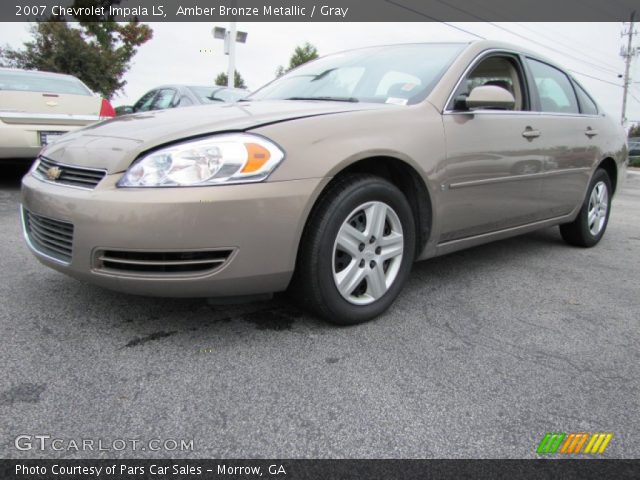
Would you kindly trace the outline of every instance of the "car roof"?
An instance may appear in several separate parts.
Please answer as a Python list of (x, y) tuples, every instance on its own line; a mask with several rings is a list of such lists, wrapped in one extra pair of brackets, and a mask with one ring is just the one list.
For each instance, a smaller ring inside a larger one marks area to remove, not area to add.
[(470, 55), (474, 57), (487, 50), (504, 50), (532, 57), (554, 66), (568, 73), (566, 68), (554, 61), (535, 51), (530, 50), (512, 43), (501, 41), (486, 39), (477, 39), (479, 40), (463, 41), (439, 42), (409, 42), (390, 44), (382, 44), (362, 47), (333, 52), (325, 56), (330, 56), (336, 54), (341, 54), (353, 51), (369, 49), (383, 49), (403, 46), (426, 45), (458, 45), (466, 47), (461, 51), (460, 56), (465, 55)]

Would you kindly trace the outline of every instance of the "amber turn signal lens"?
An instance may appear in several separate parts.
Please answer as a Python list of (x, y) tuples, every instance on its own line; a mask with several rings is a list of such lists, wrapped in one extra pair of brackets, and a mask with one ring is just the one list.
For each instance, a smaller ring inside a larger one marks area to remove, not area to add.
[(270, 159), (270, 154), (268, 150), (264, 147), (260, 145), (253, 143), (246, 143), (245, 146), (248, 154), (248, 158), (246, 163), (240, 172), (245, 173), (251, 173), (260, 170), (265, 163)]

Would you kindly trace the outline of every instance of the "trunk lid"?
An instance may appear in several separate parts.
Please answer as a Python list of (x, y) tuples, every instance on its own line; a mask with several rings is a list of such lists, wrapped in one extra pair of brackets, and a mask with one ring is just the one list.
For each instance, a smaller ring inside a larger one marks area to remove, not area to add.
[(102, 101), (100, 97), (89, 95), (80, 95), (64, 93), (55, 93), (20, 91), (0, 90), (0, 120), (6, 123), (15, 124), (78, 125), (85, 125), (98, 120)]

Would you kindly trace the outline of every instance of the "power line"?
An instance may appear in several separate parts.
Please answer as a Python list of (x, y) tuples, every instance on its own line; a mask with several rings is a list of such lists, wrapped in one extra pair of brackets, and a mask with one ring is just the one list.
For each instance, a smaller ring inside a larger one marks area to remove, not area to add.
[(387, 0), (387, 2), (428, 19), (438, 22), (468, 34), (481, 39), (487, 39), (480, 35), (474, 33), (470, 31), (454, 25), (448, 22), (442, 21), (435, 17), (431, 16), (400, 3), (398, 3), (392, 0)]
[[(574, 60), (587, 64), (604, 71), (608, 71), (617, 75), (619, 71), (611, 69), (589, 61), (578, 58), (568, 53), (562, 51), (555, 48), (541, 43), (528, 37), (513, 31), (495, 23), (487, 21), (486, 19), (474, 13), (447, 2), (444, 0), (434, 0), (441, 4), (479, 20), (486, 22), (494, 27), (502, 30), (545, 48), (571, 58)], [(571, 49), (577, 52), (584, 56), (585, 55), (575, 49)]]
[[(579, 54), (585, 57), (588, 56), (573, 47), (565, 43), (559, 42), (557, 40), (541, 34), (541, 33), (530, 28), (522, 23), (518, 23), (519, 26), (533, 33), (565, 47), (566, 48)], [(600, 58), (596, 60), (598, 60), (603, 64), (601, 65), (606, 65), (609, 69), (600, 66), (601, 69), (610, 71), (618, 74), (619, 68), (611, 64), (606, 62)], [(598, 51), (603, 55), (610, 55), (601, 50)], [(553, 32), (554, 35), (562, 36), (557, 32)], [(571, 41), (569, 37), (562, 35), (565, 38)]]
[(574, 70), (568, 69), (570, 72), (590, 78), (596, 80), (609, 84), (613, 85), (617, 87), (621, 88), (624, 86), (613, 82), (597, 77), (581, 72)]
[[(428, 19), (435, 21), (478, 38), (483, 39), (487, 38), (475, 33), (452, 24), (448, 22), (444, 22), (434, 17), (392, 0), (387, 0), (387, 2)], [(475, 18), (485, 22), (510, 33), (521, 37), (527, 40), (549, 49), (554, 50), (565, 56), (570, 57), (569, 54), (559, 51), (523, 36), (491, 22), (486, 22), (486, 20), (472, 13), (453, 5), (447, 3), (442, 0), (435, 0), (463, 13), (465, 13)], [(620, 88), (623, 86), (614, 82), (607, 80), (575, 70), (569, 70), (570, 72), (612, 85)], [(587, 64), (591, 62), (583, 62)], [(574, 59), (580, 61), (580, 59)]]
[(486, 22), (491, 25), (504, 31), (517, 36), (542, 47), (555, 52), (572, 59), (602, 70), (611, 72), (617, 75), (619, 73), (611, 69), (606, 68), (592, 62), (573, 57), (572, 55), (550, 46), (548, 46), (519, 33), (515, 32), (493, 22)]

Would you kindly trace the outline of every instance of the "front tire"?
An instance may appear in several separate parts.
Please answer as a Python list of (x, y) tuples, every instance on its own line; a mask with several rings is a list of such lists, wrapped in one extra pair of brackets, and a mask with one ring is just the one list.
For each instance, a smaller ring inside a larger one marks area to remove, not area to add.
[(571, 245), (589, 248), (594, 246), (600, 241), (606, 230), (610, 213), (610, 207), (612, 188), (611, 181), (606, 171), (602, 169), (598, 169), (595, 173), (590, 183), (587, 194), (577, 218), (571, 223), (560, 225), (560, 231), (563, 238), (567, 243)]
[(341, 325), (352, 325), (371, 320), (385, 311), (397, 297), (408, 277), (415, 255), (416, 232), (412, 211), (403, 193), (395, 186), (382, 178), (366, 174), (357, 174), (338, 179), (324, 192), (312, 214), (303, 237), (293, 284), (303, 305), (330, 322)]

